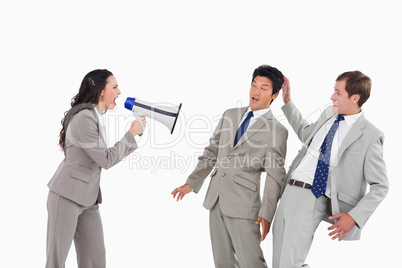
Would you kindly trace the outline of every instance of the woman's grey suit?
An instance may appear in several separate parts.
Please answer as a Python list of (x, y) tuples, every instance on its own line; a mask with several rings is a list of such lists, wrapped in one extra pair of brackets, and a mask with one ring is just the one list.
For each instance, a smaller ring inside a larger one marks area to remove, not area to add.
[(101, 168), (108, 169), (119, 162), (138, 147), (132, 134), (128, 131), (120, 141), (109, 149), (105, 144), (96, 111), (92, 108), (82, 110), (74, 116), (67, 128), (65, 142), (65, 158), (48, 184), (49, 189), (48, 206), (47, 261), (46, 267), (63, 267), (72, 241), (74, 238), (79, 267), (94, 267), (98, 268), (105, 267), (105, 252), (103, 240), (103, 231), (98, 206), (102, 201), (100, 186)]

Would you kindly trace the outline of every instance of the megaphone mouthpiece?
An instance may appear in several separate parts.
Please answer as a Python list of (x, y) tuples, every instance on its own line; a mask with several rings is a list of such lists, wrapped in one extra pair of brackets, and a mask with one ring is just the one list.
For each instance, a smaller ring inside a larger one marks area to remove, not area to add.
[(134, 98), (128, 97), (126, 100), (124, 106), (125, 104), (125, 108), (131, 111), (135, 102), (136, 99)]

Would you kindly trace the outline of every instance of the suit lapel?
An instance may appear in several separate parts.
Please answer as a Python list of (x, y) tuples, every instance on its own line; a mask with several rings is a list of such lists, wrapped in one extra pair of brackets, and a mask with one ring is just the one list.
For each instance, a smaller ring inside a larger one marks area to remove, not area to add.
[(364, 114), (362, 114), (355, 124), (352, 127), (349, 131), (349, 132), (344, 139), (339, 148), (338, 155), (338, 161), (342, 156), (346, 149), (363, 134), (362, 128), (363, 129), (364, 129), (366, 125), (366, 120), (364, 116)]
[[(229, 120), (233, 123), (231, 125), (230, 140), (230, 145), (232, 145), (233, 146), (237, 130), (244, 114), (247, 111), (248, 107), (241, 107), (243, 108), (236, 109), (235, 112), (232, 117), (232, 120)], [(239, 142), (238, 143), (239, 145)]]
[[(250, 125), (246, 131), (235, 146), (232, 148), (236, 148), (239, 146), (244, 142), (250, 138), (255, 134), (260, 131), (260, 129), (264, 127), (269, 121), (273, 119), (273, 114), (271, 110), (269, 110), (269, 111), (261, 116), (251, 125)], [(233, 136), (233, 138), (236, 134), (237, 128), (236, 129)], [(246, 110), (242, 113), (246, 112)], [(240, 120), (237, 122), (240, 122), (241, 118)], [(234, 138), (233, 141), (234, 143)]]
[(106, 140), (103, 134), (102, 127), (99, 120), (98, 116), (95, 110), (93, 110), (97, 108), (96, 107), (92, 109), (90, 109), (90, 110), (94, 116), (98, 126), (98, 132), (101, 138), (106, 145)]

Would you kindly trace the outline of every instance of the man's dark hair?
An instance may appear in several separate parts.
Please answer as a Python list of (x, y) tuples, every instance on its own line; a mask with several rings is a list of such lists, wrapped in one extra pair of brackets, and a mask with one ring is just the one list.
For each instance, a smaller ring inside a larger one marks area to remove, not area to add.
[(252, 84), (256, 76), (266, 77), (267, 78), (271, 80), (273, 86), (273, 90), (272, 95), (279, 92), (282, 87), (282, 85), (284, 81), (284, 77), (282, 73), (276, 68), (269, 65), (262, 65), (260, 66), (254, 70), (252, 78)]

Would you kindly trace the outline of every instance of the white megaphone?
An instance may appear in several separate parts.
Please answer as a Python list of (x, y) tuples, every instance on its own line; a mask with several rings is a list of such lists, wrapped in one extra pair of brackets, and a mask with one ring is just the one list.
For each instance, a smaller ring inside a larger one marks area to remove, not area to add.
[(172, 105), (166, 105), (152, 104), (145, 101), (134, 98), (128, 97), (125, 102), (125, 108), (133, 112), (135, 116), (145, 116), (156, 120), (163, 124), (173, 133), (178, 117), (182, 104), (178, 106)]

